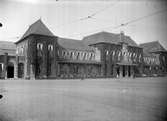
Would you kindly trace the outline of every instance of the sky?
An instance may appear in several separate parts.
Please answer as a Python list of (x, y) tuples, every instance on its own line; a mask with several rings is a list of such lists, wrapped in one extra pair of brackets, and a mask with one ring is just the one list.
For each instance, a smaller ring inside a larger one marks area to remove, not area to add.
[[(61, 37), (77, 39), (81, 40), (84, 37), (88, 35), (102, 31), (105, 31), (113, 33), (119, 33), (124, 30), (125, 35), (129, 35), (137, 44), (154, 41), (159, 41), (167, 50), (167, 9), (165, 0), (96, 0), (57, 0), (59, 1), (53, 0), (0, 0), (0, 21), (3, 25), (0, 29), (0, 41), (18, 41), (32, 23), (33, 23), (39, 19), (41, 19), (46, 26), (51, 30), (54, 35)], [(133, 22), (125, 26), (118, 26), (126, 23), (132, 20)], [(95, 13), (96, 14), (89, 18), (87, 17), (90, 16)], [(155, 13), (160, 10), (162, 12)], [(139, 20), (138, 18), (143, 18)], [(138, 21), (133, 21), (137, 19)]]

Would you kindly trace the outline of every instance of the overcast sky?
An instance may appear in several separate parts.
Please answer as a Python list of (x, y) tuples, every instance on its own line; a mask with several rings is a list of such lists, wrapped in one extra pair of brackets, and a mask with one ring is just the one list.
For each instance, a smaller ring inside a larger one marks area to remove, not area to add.
[[(141, 43), (153, 41), (159, 41), (166, 49), (167, 47), (167, 10), (163, 12), (158, 13), (135, 22), (123, 27), (119, 27), (114, 29), (114, 27), (127, 22), (141, 17), (146, 16), (161, 10), (167, 9), (165, 1), (153, 0), (136, 0), (135, 2), (131, 0), (124, 0), (124, 2), (117, 0), (110, 1), (106, 0), (101, 0), (97, 1), (93, 0), (89, 1), (75, 0), (70, 1), (66, 0), (60, 0), (56, 2), (55, 0), (0, 0), (0, 22), (4, 25), (0, 29), (0, 40), (7, 41), (16, 41), (19, 39), (15, 37), (21, 37), (31, 24), (37, 20), (41, 18), (42, 20), (48, 27), (56, 36), (78, 39), (82, 39), (84, 36), (101, 31), (106, 31), (114, 33), (120, 33), (120, 31), (124, 31), (125, 34), (129, 36), (138, 43)], [(81, 19), (91, 15), (94, 13), (97, 13), (93, 18)]]

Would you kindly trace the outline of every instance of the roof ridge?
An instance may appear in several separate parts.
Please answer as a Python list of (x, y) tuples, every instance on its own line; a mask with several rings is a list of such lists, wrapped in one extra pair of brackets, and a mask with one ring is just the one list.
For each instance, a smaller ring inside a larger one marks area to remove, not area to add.
[(147, 44), (158, 42), (159, 44), (161, 43), (157, 40), (148, 42), (142, 43), (138, 44), (140, 45)]
[(64, 39), (65, 39), (77, 41), (81, 41), (83, 40), (69, 38), (65, 37), (59, 37), (57, 38)]
[(21, 38), (21, 39), (16, 42), (17, 43), (21, 41), (28, 36), (32, 34), (42, 35), (49, 36), (55, 36), (50, 30), (42, 21), (43, 20), (39, 19), (38, 20), (34, 22), (34, 23), (30, 25), (28, 29), (26, 31)]

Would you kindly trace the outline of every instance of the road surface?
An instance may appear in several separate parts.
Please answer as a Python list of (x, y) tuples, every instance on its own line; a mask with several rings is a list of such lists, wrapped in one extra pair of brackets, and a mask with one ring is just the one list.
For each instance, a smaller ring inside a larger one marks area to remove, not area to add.
[(81, 79), (73, 80), (0, 80), (0, 94), (4, 95), (0, 102), (0, 121), (165, 121), (167, 116), (167, 78), (137, 78), (135, 79), (89, 79), (79, 80)]

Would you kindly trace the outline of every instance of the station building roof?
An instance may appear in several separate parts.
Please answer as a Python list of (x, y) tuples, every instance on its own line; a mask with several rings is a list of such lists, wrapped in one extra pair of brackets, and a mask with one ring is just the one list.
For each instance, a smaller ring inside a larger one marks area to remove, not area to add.
[(124, 42), (131, 46), (139, 47), (134, 40), (133, 40), (128, 36), (124, 36), (123, 41), (121, 39), (120, 34), (117, 34), (103, 31), (102, 32), (94, 33), (96, 34), (89, 35), (83, 38), (83, 40), (86, 44), (90, 44), (105, 43), (118, 44), (122, 42)]
[(167, 52), (167, 50), (158, 42), (160, 41), (152, 41), (154, 42), (149, 42), (140, 44), (140, 47), (144, 48), (143, 49), (144, 55), (148, 55), (147, 56), (151, 54), (151, 53), (162, 52)]
[(63, 38), (58, 37), (58, 41), (59, 45), (60, 45), (64, 48), (69, 49), (81, 50), (81, 51), (85, 50), (86, 51), (93, 51), (93, 48), (89, 46), (84, 44), (82, 40), (77, 40), (73, 39)]
[[(84, 50), (89, 51), (93, 51), (93, 48), (88, 45), (93, 44), (94, 44), (102, 42), (107, 43), (118, 44), (122, 41), (120, 37), (120, 34), (116, 34), (107, 32), (98, 32), (100, 33), (93, 34), (85, 37), (81, 40), (79, 40), (64, 38), (58, 37), (58, 41), (59, 45), (60, 45), (64, 48), (69, 49)], [(55, 36), (42, 21), (43, 20), (39, 19), (28, 28), (28, 29), (24, 34), (19, 41), (16, 42), (16, 44), (23, 40), (27, 37), (32, 34), (42, 35), (51, 36)], [(124, 37), (123, 41), (129, 45), (131, 46), (140, 47), (134, 42), (136, 41), (132, 40), (129, 36), (124, 36)]]
[[(39, 20), (38, 20), (34, 23), (31, 25), (30, 26), (26, 32), (24, 34), (19, 41), (16, 42), (16, 44), (23, 40), (25, 38), (32, 34), (42, 35), (51, 36), (55, 37), (55, 36), (42, 21), (40, 18)], [(93, 50), (92, 47), (91, 47), (84, 45), (82, 41), (80, 40), (71, 39), (58, 37), (58, 41), (59, 45), (60, 45), (64, 48), (69, 49), (84, 50), (91, 51)]]
[(54, 36), (54, 35), (48, 28), (41, 20), (42, 19), (37, 20), (36, 22), (29, 26), (29, 27), (25, 33), (23, 35), (20, 40), (16, 42), (16, 44), (23, 40), (25, 38), (32, 34), (43, 35), (50, 36)]

